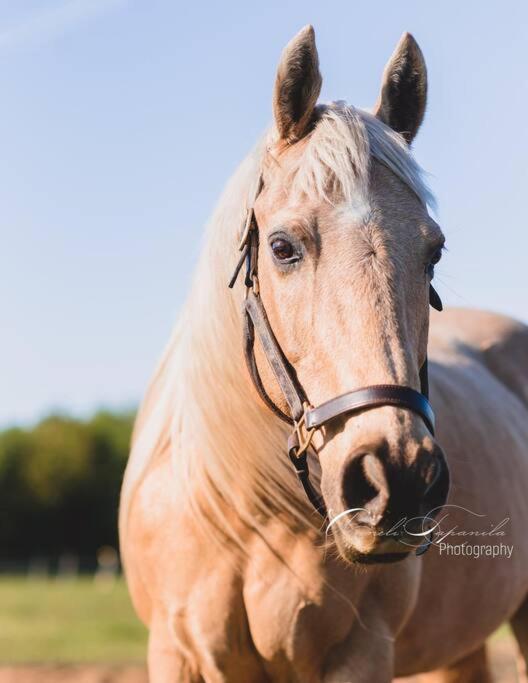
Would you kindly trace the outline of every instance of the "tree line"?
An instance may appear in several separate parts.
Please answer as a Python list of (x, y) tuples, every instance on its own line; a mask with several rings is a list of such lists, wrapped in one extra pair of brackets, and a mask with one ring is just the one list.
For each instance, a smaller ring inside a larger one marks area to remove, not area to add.
[(104, 411), (96, 414), (90, 419), (84, 420), (58, 415), (49, 416), (31, 428), (10, 428), (0, 433), (0, 561), (26, 561), (36, 557), (56, 557), (67, 553), (94, 561), (98, 549), (106, 545), (117, 548), (117, 517), (120, 487), (128, 455), (134, 416), (133, 412), (116, 414)]

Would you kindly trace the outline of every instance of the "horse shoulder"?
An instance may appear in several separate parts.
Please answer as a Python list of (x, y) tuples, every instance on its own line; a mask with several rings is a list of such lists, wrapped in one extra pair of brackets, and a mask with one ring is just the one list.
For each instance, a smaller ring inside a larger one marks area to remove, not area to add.
[(178, 488), (169, 452), (161, 457), (147, 469), (130, 504), (130, 512), (126, 537), (127, 579), (135, 609), (151, 630), (150, 648), (155, 650), (157, 636), (163, 637), (162, 648), (182, 657), (191, 670), (206, 671), (211, 680), (217, 680), (221, 674), (244, 675), (244, 680), (253, 681), (265, 680), (252, 644), (242, 595), (243, 591), (240, 569), (234, 557), (199, 528), (178, 493)]
[[(193, 524), (182, 514), (176, 482), (173, 475), (169, 452), (163, 454), (147, 467), (129, 502), (126, 531), (121, 540), (129, 589), (135, 609), (142, 620), (149, 626), (154, 612), (162, 606), (158, 603), (170, 593), (173, 603), (184, 599), (194, 580), (195, 566), (203, 566), (204, 559), (197, 535), (193, 533)], [(168, 582), (172, 583), (172, 587), (166, 586)]]

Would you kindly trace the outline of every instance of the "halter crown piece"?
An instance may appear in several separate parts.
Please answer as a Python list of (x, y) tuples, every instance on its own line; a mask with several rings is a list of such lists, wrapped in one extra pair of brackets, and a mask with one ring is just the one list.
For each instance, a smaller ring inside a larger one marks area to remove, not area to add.
[[(315, 407), (311, 405), (296, 375), (295, 370), (286, 357), (273, 332), (260, 296), (257, 272), (259, 240), (259, 230), (253, 207), (247, 211), (239, 246), (240, 256), (229, 284), (232, 289), (244, 264), (246, 294), (244, 304), (244, 351), (249, 372), (256, 389), (265, 404), (280, 418), (294, 427), (288, 441), (288, 453), (307, 496), (313, 507), (324, 517), (328, 516), (323, 499), (310, 482), (307, 454), (315, 430), (338, 417), (388, 405), (409, 410), (419, 415), (433, 436), (435, 423), (434, 413), (428, 400), (428, 371), (427, 356), (420, 370), (421, 392), (403, 385), (373, 385), (353, 390)], [(283, 412), (272, 400), (265, 389), (258, 370), (254, 350), (255, 330), (264, 353), (289, 408), (290, 416)], [(437, 310), (442, 310), (442, 303), (435, 289), (430, 285), (430, 305)], [(262, 175), (259, 180), (255, 200), (262, 191)]]

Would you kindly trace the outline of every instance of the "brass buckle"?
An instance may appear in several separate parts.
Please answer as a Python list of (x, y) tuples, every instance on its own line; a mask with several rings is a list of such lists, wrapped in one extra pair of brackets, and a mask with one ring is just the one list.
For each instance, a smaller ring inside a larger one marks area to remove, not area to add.
[(299, 458), (307, 451), (311, 444), (314, 433), (317, 428), (306, 429), (306, 412), (311, 409), (310, 403), (304, 402), (303, 405), (304, 411), (302, 416), (299, 421), (295, 423), (295, 430), (299, 444), (299, 447), (295, 453), (295, 457)]

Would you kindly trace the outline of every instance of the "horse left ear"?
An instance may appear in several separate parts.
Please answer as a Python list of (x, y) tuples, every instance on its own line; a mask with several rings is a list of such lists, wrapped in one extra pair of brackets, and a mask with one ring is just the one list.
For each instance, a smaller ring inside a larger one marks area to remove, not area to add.
[(424, 57), (418, 44), (411, 34), (405, 32), (385, 68), (379, 98), (373, 112), (377, 117), (394, 130), (402, 135), (410, 145), (422, 122), (425, 112), (427, 93), (427, 72)]
[(320, 71), (313, 27), (309, 25), (301, 30), (290, 42), (283, 51), (277, 72), (273, 98), (273, 107), (275, 122), (280, 139), (292, 144), (300, 139), (308, 132), (313, 115), (315, 106), (320, 93), (322, 82)]

